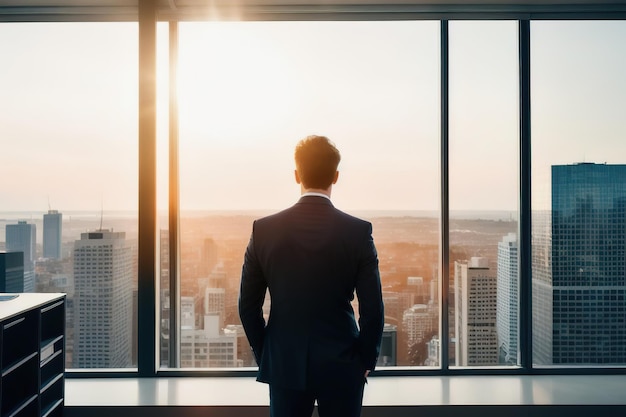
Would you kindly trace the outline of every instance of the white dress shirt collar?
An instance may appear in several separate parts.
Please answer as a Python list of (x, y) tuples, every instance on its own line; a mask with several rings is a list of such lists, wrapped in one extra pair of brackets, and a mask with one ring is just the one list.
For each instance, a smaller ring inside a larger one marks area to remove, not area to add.
[(322, 193), (314, 192), (306, 192), (301, 195), (301, 197), (303, 197), (314, 196), (328, 198), (326, 199), (330, 200), (330, 197), (327, 195)]

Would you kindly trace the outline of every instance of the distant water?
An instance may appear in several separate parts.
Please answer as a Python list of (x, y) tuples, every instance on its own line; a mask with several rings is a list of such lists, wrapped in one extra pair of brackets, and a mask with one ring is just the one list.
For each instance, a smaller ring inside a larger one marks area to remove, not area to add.
[[(118, 219), (123, 218), (137, 218), (137, 211), (106, 211), (102, 212), (96, 211), (68, 211), (58, 210), (62, 213), (64, 221), (71, 218), (80, 219), (98, 219), (102, 216), (104, 218), (114, 218)], [(35, 221), (43, 221), (43, 214), (47, 214), (47, 211), (0, 211), (0, 221), (6, 221), (10, 220), (14, 221), (18, 220)]]
[[(517, 219), (517, 212), (513, 211), (493, 210), (495, 211), (483, 211), (464, 210), (460, 211), (450, 211), (450, 218), (457, 219), (464, 219), (475, 220), (479, 219), (486, 220), (513, 220)], [(355, 210), (353, 213), (360, 216), (369, 218), (382, 217), (406, 217), (429, 218), (439, 218), (440, 215), (439, 211), (429, 210), (417, 210), (413, 211), (401, 210), (394, 211), (386, 210), (363, 211)]]
[[(386, 217), (407, 217), (430, 218), (439, 218), (439, 211), (431, 210), (346, 210), (354, 215), (367, 218)], [(516, 211), (496, 210), (461, 210), (451, 211), (450, 217), (456, 219), (512, 220), (516, 220), (518, 216)], [(137, 211), (106, 211), (102, 213), (95, 211), (65, 211), (59, 210), (63, 215), (64, 220), (88, 220), (99, 219), (101, 215), (105, 219), (131, 219), (137, 217)], [(258, 217), (273, 213), (277, 210), (204, 210), (182, 211), (182, 217), (228, 216), (251, 216)], [(0, 222), (13, 222), (19, 220), (23, 220), (35, 222), (42, 221), (44, 215), (48, 211), (0, 211)], [(160, 218), (166, 218), (167, 213), (159, 213)]]

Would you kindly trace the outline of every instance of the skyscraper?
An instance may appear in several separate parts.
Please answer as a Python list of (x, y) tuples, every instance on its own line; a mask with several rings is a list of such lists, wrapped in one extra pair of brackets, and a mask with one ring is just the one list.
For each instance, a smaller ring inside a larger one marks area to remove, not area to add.
[(510, 233), (498, 243), (497, 272), (497, 312), (496, 319), (499, 354), (499, 363), (504, 364), (517, 365), (518, 341), (518, 254), (516, 233)]
[(551, 338), (547, 340), (535, 339), (538, 350), (550, 351), (552, 364), (626, 364), (626, 165), (614, 165), (587, 163), (580, 164), (552, 166), (552, 189), (551, 234), (549, 274), (541, 274), (542, 258), (534, 261), (533, 270), (539, 272), (533, 283), (539, 290), (543, 288), (552, 303), (537, 304), (533, 309), (540, 328), (551, 326)]
[(408, 363), (410, 365), (415, 365), (419, 366), (423, 365), (427, 358), (426, 344), (437, 330), (436, 324), (437, 310), (436, 305), (416, 304), (404, 311), (402, 319), (402, 329), (406, 336), (405, 343), (407, 344), (403, 346), (398, 346), (399, 349), (406, 350)]
[(534, 210), (532, 220), (532, 301), (533, 327), (532, 331), (533, 347), (533, 360), (536, 364), (545, 365), (552, 364), (552, 313), (553, 309), (552, 290), (552, 261), (551, 210)]
[(23, 292), (24, 278), (23, 252), (10, 252), (0, 251), (0, 292), (15, 293)]
[(6, 232), (6, 248), (7, 252), (23, 252), (24, 256), (24, 283), (23, 292), (34, 292), (35, 288), (35, 279), (34, 262), (36, 258), (36, 225), (27, 223), (26, 221), (18, 221), (18, 224), (7, 224), (5, 228)]
[(122, 368), (131, 366), (132, 324), (132, 257), (131, 250), (125, 239), (125, 233), (106, 230), (99, 230), (94, 232), (82, 233), (81, 239), (74, 242), (74, 270), (75, 292), (74, 309), (75, 313), (74, 326), (75, 330), (74, 339), (73, 368)]
[(496, 311), (497, 283), (496, 278), (490, 270), (487, 259), (480, 257), (472, 257), (468, 263), (455, 261), (455, 302), (456, 366), (498, 365), (498, 349), (496, 329)]
[(61, 259), (62, 214), (55, 210), (49, 210), (48, 213), (43, 215), (43, 257), (53, 259)]
[(161, 229), (159, 235), (160, 243), (159, 247), (160, 255), (159, 259), (160, 265), (160, 354), (160, 362), (163, 367), (169, 366), (170, 322), (170, 301), (169, 297), (170, 291), (169, 287), (170, 279), (170, 267), (169, 234), (169, 230)]

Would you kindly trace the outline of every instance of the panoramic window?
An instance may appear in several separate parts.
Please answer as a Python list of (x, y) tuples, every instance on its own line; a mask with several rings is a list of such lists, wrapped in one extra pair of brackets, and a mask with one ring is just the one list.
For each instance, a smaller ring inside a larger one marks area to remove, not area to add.
[(623, 116), (626, 111), (626, 53), (621, 42), (626, 36), (626, 23), (622, 21), (550, 22), (532, 22), (531, 29), (531, 45), (533, 208), (533, 255), (532, 264), (533, 282), (533, 357), (536, 365), (555, 365), (594, 366), (626, 364), (626, 261), (624, 253), (626, 246), (626, 120)]
[[(333, 202), (338, 208), (371, 221), (378, 251), (386, 306), (385, 330), (379, 366), (438, 366), (438, 332), (439, 312), (437, 291), (439, 177), (439, 22), (215, 22), (179, 24), (180, 209), (180, 367), (185, 368), (243, 368), (256, 366), (238, 318), (237, 303), (242, 262), (254, 219), (295, 204), (301, 191), (294, 180), (293, 151), (298, 140), (312, 134), (329, 136), (342, 153), (339, 182), (333, 189)], [(269, 313), (271, 302), (268, 295), (264, 308)]]
[(450, 134), (449, 144), (450, 266), (450, 351), (449, 364), (459, 366), (498, 366), (518, 364), (518, 275), (517, 246), (519, 177), (518, 64), (518, 24), (514, 21), (452, 21), (449, 26), (449, 60)]
[[(300, 191), (293, 178), (295, 142), (310, 134), (327, 135), (342, 152), (339, 181), (333, 189), (333, 202), (338, 208), (371, 221), (380, 261), (386, 316), (379, 368), (440, 367), (440, 337), (446, 337), (451, 368), (518, 366), (520, 349), (519, 326), (518, 206), (519, 202), (519, 102), (518, 21), (449, 21), (449, 328), (440, 333), (440, 46), (440, 21), (326, 22), (179, 22), (178, 89), (180, 200), (178, 248), (170, 248), (168, 201), (169, 118), (167, 22), (158, 23), (157, 135), (158, 147), (158, 289), (160, 366), (170, 367), (170, 334), (175, 331), (181, 369), (252, 369), (256, 366), (236, 312), (241, 268), (253, 220), (295, 204)], [(22, 262), (7, 292), (62, 292), (67, 294), (66, 367), (71, 370), (136, 368), (137, 364), (138, 120), (138, 23), (2, 23), (0, 40), (0, 149), (0, 253)], [(532, 342), (534, 366), (626, 366), (626, 140), (626, 52), (618, 41), (626, 38), (625, 21), (537, 21), (531, 23), (532, 166)], [(170, 330), (169, 273), (177, 272), (180, 327)], [(176, 271), (170, 271), (170, 251), (178, 256)], [(268, 315), (272, 300), (267, 296), (264, 307)]]
[(137, 24), (108, 24), (98, 23), (10, 24), (0, 24), (0, 55), (4, 57), (0, 72), (0, 143), (1, 152), (0, 175), (4, 182), (0, 190), (0, 250), (23, 253), (23, 280), (11, 292), (62, 292), (67, 294), (66, 367), (71, 368), (128, 368), (136, 366), (136, 301), (137, 265)]

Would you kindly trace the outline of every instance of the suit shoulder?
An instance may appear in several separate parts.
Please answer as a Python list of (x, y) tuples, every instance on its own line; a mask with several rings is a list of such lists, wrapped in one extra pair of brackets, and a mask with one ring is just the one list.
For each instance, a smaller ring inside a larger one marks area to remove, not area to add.
[(338, 209), (336, 209), (337, 214), (346, 222), (353, 224), (355, 227), (359, 227), (370, 228), (370, 230), (372, 226), (371, 222), (352, 215), (342, 211)]
[(270, 225), (274, 223), (279, 222), (286, 217), (293, 208), (294, 207), (289, 207), (278, 212), (264, 216), (253, 221), (254, 224), (260, 226)]

